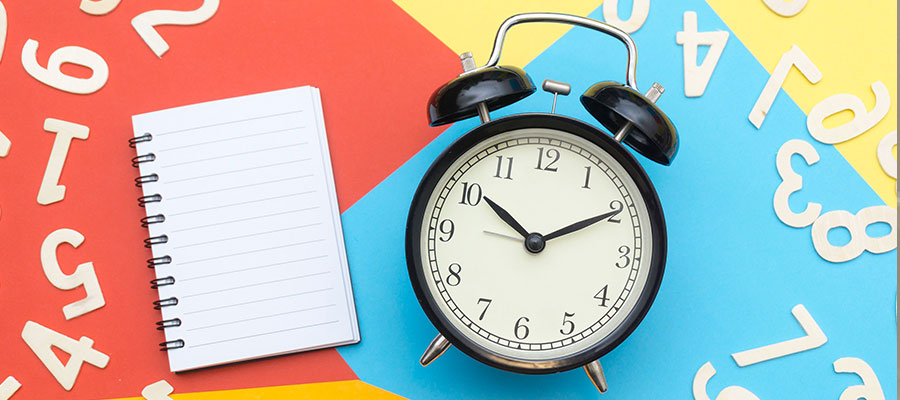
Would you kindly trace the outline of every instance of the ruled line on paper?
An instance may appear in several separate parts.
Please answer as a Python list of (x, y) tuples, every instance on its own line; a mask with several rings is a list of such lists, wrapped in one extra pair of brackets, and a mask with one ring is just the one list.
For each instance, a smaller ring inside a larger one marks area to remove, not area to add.
[(200, 126), (188, 128), (181, 129), (167, 132), (154, 134), (151, 131), (151, 135), (158, 136), (163, 136), (176, 133), (212, 127), (217, 126), (227, 125), (235, 123), (243, 122), (267, 118), (284, 115), (299, 113), (303, 112), (303, 110), (294, 110), (294, 111), (260, 116), (243, 119), (224, 122)]
[(197, 212), (206, 211), (223, 208), (254, 203), (259, 202), (283, 198), (296, 196), (306, 194), (315, 193), (317, 190), (311, 190), (309, 191), (293, 193), (285, 195), (275, 196), (266, 198), (258, 199), (235, 203), (220, 205), (216, 206), (193, 210), (184, 211), (176, 213), (167, 213), (166, 215), (170, 217), (178, 215), (184, 215), (193, 213)]
[(337, 319), (330, 321), (302, 326), (280, 330), (251, 335), (240, 337), (210, 342), (194, 345), (190, 345), (187, 347), (198, 347), (215, 344), (238, 340), (251, 338), (256, 337), (285, 332), (307, 328), (331, 324), (339, 322)]
[(183, 313), (186, 315), (200, 313), (244, 305), (251, 304), (297, 296), (316, 293), (333, 290), (332, 286), (327, 288), (322, 288), (314, 290), (273, 297), (245, 302), (227, 305), (204, 309), (191, 311)]
[(261, 269), (276, 266), (285, 265), (297, 262), (307, 261), (326, 257), (329, 255), (319, 255), (319, 256), (304, 258), (269, 264), (264, 265), (238, 269), (211, 274), (187, 278), (179, 279), (179, 282), (189, 281), (191, 280), (209, 278), (209, 277), (218, 276), (247, 271)]
[(269, 181), (259, 182), (251, 184), (229, 187), (208, 191), (192, 193), (179, 196), (168, 197), (164, 200), (172, 200), (207, 194), (215, 193), (228, 190), (238, 189), (274, 183), (282, 182), (290, 180), (311, 177), (315, 175), (311, 174), (306, 174), (297, 176)]
[(176, 166), (180, 166), (193, 163), (209, 161), (238, 156), (282, 149), (305, 145), (309, 142), (298, 142), (300, 143), (295, 143), (260, 149), (249, 151), (245, 151), (201, 159), (197, 159), (164, 165), (160, 168), (166, 168)]
[(228, 174), (247, 171), (288, 164), (297, 163), (310, 160), (310, 158), (305, 158), (303, 159), (293, 160), (282, 162), (251, 167), (234, 170), (227, 171), (204, 175), (192, 177), (183, 178), (174, 180), (168, 180), (164, 183), (174, 183), (216, 176), (226, 175)]
[(256, 216), (234, 220), (219, 222), (217, 223), (190, 227), (174, 230), (171, 232), (181, 232), (190, 230), (203, 228), (222, 225), (237, 222), (239, 222), (257, 219), (299, 212), (311, 210), (320, 208), (317, 206), (312, 207), (304, 208), (295, 210), (291, 210), (282, 212), (265, 215)]
[(198, 327), (187, 329), (187, 331), (192, 331), (209, 328), (222, 326), (226, 325), (239, 323), (274, 317), (298, 313), (331, 307), (337, 305), (333, 303), (330, 304), (296, 310), (284, 312), (268, 315), (231, 321)]
[(272, 247), (241, 252), (200, 259), (176, 263), (181, 266), (194, 263), (208, 261), (236, 256), (262, 252), (272, 250), (283, 248), (303, 245), (318, 242), (325, 241), (321, 238), (312, 240)]
[(215, 140), (185, 145), (170, 147), (157, 150), (159, 152), (175, 150), (210, 144), (243, 139), (290, 131), (293, 130), (306, 128), (306, 126), (299, 126), (295, 127), (269, 131), (246, 135), (240, 135), (242, 136), (224, 138)]
[(225, 238), (183, 245), (175, 246), (176, 249), (181, 248), (191, 247), (201, 245), (221, 242), (231, 240), (244, 238), (267, 234), (281, 232), (291, 230), (299, 229), (303, 228), (317, 225), (321, 225), (321, 221), (316, 223), (296, 226), (286, 228), (267, 231)]
[(191, 294), (185, 295), (179, 297), (186, 298), (195, 297), (205, 295), (246, 288), (253, 287), (275, 283), (283, 282), (293, 280), (317, 276), (329, 273), (331, 271), (323, 271), (315, 273), (308, 274), (287, 278), (279, 279), (251, 284), (233, 287), (229, 288), (219, 289), (212, 291)]

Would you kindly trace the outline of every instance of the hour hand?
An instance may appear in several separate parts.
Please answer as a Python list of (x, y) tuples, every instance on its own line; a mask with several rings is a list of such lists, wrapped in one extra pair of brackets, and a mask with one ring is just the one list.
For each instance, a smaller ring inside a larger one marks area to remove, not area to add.
[(483, 196), (485, 201), (498, 216), (524, 238), (528, 236), (529, 232), (523, 228), (521, 224), (514, 219), (509, 213), (493, 201), (486, 196)]
[(546, 241), (580, 230), (603, 220), (616, 215), (623, 210), (619, 209), (577, 222), (543, 236), (543, 239)]

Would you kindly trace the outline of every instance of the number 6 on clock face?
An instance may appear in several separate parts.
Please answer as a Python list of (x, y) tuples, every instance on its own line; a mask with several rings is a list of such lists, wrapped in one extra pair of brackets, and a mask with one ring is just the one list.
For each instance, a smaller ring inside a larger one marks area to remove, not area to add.
[(584, 127), (583, 123), (566, 118), (538, 116), (495, 121), (480, 127), (456, 143), (436, 162), (420, 187), (411, 210), (407, 241), (411, 277), (421, 300), (428, 299), (424, 309), (443, 335), (463, 351), (487, 364), (515, 371), (554, 372), (575, 367), (596, 359), (617, 344), (636, 326), (658, 287), (665, 252), (664, 225), (658, 200), (644, 173), (629, 156), (607, 136)]

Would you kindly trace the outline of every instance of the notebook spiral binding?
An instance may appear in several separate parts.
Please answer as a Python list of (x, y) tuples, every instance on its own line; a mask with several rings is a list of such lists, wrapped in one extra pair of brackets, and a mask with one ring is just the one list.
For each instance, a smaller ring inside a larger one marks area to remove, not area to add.
[[(133, 167), (137, 168), (142, 164), (156, 161), (156, 156), (153, 152), (135, 156), (131, 161)], [(140, 220), (141, 226), (145, 228), (151, 225), (164, 222), (166, 218), (163, 214), (147, 215)], [(164, 265), (172, 263), (172, 257), (167, 255), (147, 259), (147, 267), (153, 269), (159, 265)], [(181, 339), (177, 339), (160, 343), (160, 351), (168, 351), (185, 347), (185, 342)], [(170, 276), (150, 280), (150, 289), (157, 289), (163, 286), (174, 285), (175, 278)], [(177, 305), (179, 301), (177, 297), (164, 298), (153, 302), (154, 309), (159, 310), (163, 308)], [(159, 177), (157, 173), (147, 174), (134, 179), (136, 187), (141, 187), (146, 183), (159, 182)], [(172, 319), (157, 321), (155, 326), (159, 330), (181, 326), (181, 318), (172, 318)], [(144, 246), (151, 249), (153, 245), (168, 243), (168, 236), (163, 234), (144, 239)], [(138, 198), (138, 206), (143, 207), (150, 203), (158, 203), (162, 201), (162, 195), (156, 194), (142, 196)], [(138, 143), (148, 142), (152, 140), (152, 136), (149, 132), (139, 136), (128, 139), (129, 147), (136, 148)]]

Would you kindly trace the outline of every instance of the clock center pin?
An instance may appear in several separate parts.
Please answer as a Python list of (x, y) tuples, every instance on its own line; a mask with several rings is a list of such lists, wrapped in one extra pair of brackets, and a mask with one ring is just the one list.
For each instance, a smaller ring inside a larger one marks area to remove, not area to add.
[(524, 243), (527, 250), (531, 253), (536, 254), (541, 252), (545, 247), (545, 242), (543, 235), (536, 233), (530, 233), (525, 239)]

